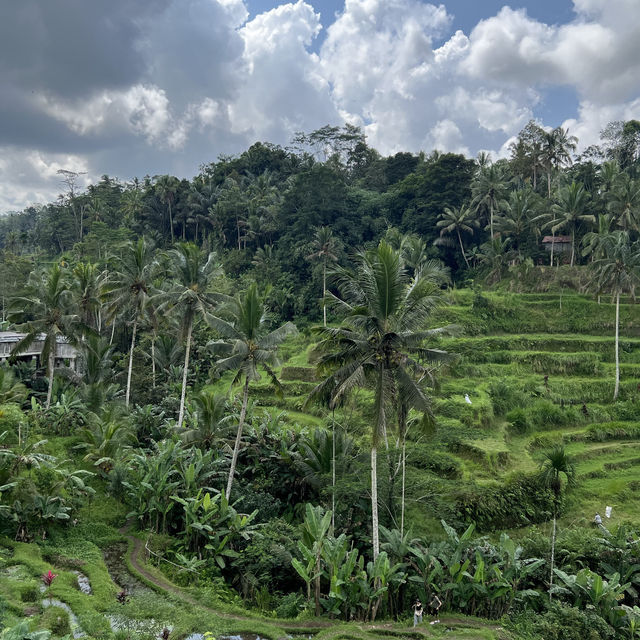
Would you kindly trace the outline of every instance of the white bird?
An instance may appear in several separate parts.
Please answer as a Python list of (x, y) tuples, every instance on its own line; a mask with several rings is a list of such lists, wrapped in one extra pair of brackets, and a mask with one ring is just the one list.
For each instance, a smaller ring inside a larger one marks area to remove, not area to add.
[(465, 396), (465, 402), (468, 404), (472, 404), (472, 402), (470, 398), (468, 393), (466, 393)]

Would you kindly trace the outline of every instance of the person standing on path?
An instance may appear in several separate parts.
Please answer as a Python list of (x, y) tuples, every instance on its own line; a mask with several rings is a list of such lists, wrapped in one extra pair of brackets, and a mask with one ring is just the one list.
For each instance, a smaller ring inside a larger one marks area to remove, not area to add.
[(422, 623), (423, 617), (423, 608), (421, 603), (418, 599), (413, 607), (414, 617), (414, 628), (420, 623)]
[(438, 614), (440, 608), (442, 603), (438, 596), (434, 594), (429, 604), (429, 607), (435, 619), (429, 623), (432, 624), (439, 623)]

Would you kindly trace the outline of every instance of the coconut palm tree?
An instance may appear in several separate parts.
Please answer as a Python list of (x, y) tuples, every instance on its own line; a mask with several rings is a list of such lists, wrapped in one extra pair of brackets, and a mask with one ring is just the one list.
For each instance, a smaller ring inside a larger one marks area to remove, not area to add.
[(477, 175), (472, 185), (472, 194), (473, 198), (470, 206), (477, 211), (486, 210), (489, 214), (489, 226), (491, 239), (494, 235), (494, 215), (507, 206), (506, 196), (508, 188), (508, 182), (502, 165), (493, 164), (480, 170)]
[(141, 237), (136, 241), (127, 242), (121, 255), (115, 259), (113, 274), (108, 290), (110, 301), (108, 306), (112, 316), (120, 315), (132, 323), (132, 335), (129, 356), (125, 401), (125, 406), (129, 407), (134, 348), (135, 348), (138, 325), (143, 317), (151, 295), (151, 273), (154, 263), (152, 248), (145, 238)]
[(222, 340), (211, 341), (208, 346), (216, 356), (222, 356), (215, 365), (220, 372), (229, 371), (234, 372), (234, 383), (244, 380), (241, 410), (225, 495), (229, 499), (232, 487), (247, 409), (250, 382), (261, 378), (259, 369), (264, 369), (278, 392), (281, 386), (272, 367), (278, 366), (277, 349), (284, 339), (298, 332), (295, 325), (289, 321), (274, 330), (269, 330), (264, 299), (259, 295), (256, 283), (252, 283), (246, 292), (233, 298), (225, 298), (225, 304), (220, 317), (208, 315), (207, 320), (211, 327), (221, 336)]
[(100, 331), (101, 319), (101, 312), (107, 279), (107, 272), (99, 270), (98, 265), (91, 263), (78, 263), (74, 268), (72, 273), (73, 277), (71, 288), (75, 301), (81, 311), (80, 315), (82, 322), (93, 330)]
[(549, 591), (551, 599), (551, 588), (553, 584), (553, 574), (555, 553), (557, 509), (564, 485), (571, 486), (575, 483), (575, 468), (570, 458), (566, 452), (563, 446), (557, 446), (552, 449), (545, 452), (540, 467), (540, 472), (539, 477), (542, 485), (550, 489), (553, 493), (553, 520), (551, 546), (550, 575)]
[(571, 230), (572, 243), (570, 265), (573, 266), (575, 257), (575, 237), (576, 227), (581, 223), (585, 223), (595, 224), (596, 220), (594, 215), (586, 213), (590, 198), (589, 194), (584, 188), (582, 184), (574, 181), (570, 184), (560, 189), (558, 196), (558, 203), (552, 206), (553, 215), (554, 219), (560, 219), (550, 228), (554, 234), (558, 231), (567, 227)]
[(373, 422), (371, 436), (371, 495), (373, 559), (380, 553), (377, 480), (377, 450), (381, 439), (386, 439), (389, 417), (393, 404), (400, 399), (404, 406), (428, 415), (430, 401), (415, 378), (423, 375), (424, 369), (417, 358), (427, 354), (421, 343), (430, 334), (423, 329), (431, 311), (437, 304), (440, 297), (432, 282), (422, 277), (420, 269), (413, 277), (408, 277), (399, 253), (382, 240), (376, 249), (357, 253), (354, 270), (338, 269), (335, 274), (336, 282), (342, 297), (330, 296), (338, 310), (343, 312), (345, 317), (339, 328), (323, 328), (321, 341), (318, 346), (319, 359), (318, 372), (326, 377), (312, 392), (312, 398), (328, 398), (330, 406), (335, 406), (351, 391), (359, 387), (368, 387), (374, 390)]
[(601, 238), (599, 248), (602, 255), (592, 263), (591, 267), (594, 273), (594, 279), (598, 292), (609, 292), (615, 297), (616, 303), (615, 332), (615, 384), (613, 400), (617, 399), (619, 392), (620, 369), (619, 362), (619, 313), (620, 295), (626, 293), (635, 294), (635, 287), (640, 277), (640, 247), (638, 242), (631, 243), (627, 231), (615, 231)]
[(229, 405), (227, 397), (221, 394), (215, 394), (212, 390), (205, 389), (194, 395), (193, 400), (195, 405), (196, 423), (193, 427), (187, 430), (181, 430), (178, 435), (185, 444), (190, 445), (194, 444), (209, 451), (228, 428), (228, 424), (234, 416), (229, 413)]
[(321, 259), (323, 267), (323, 326), (327, 327), (326, 299), (327, 293), (326, 285), (327, 265), (328, 261), (337, 261), (337, 242), (333, 235), (332, 230), (328, 227), (324, 226), (316, 229), (312, 245), (313, 252), (306, 257), (310, 260)]
[(170, 229), (171, 243), (174, 244), (174, 230), (172, 210), (172, 206), (175, 202), (180, 183), (177, 177), (167, 175), (160, 176), (156, 176), (154, 188), (159, 199), (167, 206), (169, 219)]
[(214, 253), (203, 252), (196, 244), (183, 242), (178, 244), (170, 253), (175, 278), (167, 290), (159, 294), (159, 311), (170, 310), (179, 315), (181, 332), (185, 340), (185, 354), (178, 424), (179, 429), (183, 423), (192, 333), (195, 320), (200, 316), (205, 317), (215, 306), (215, 299), (212, 289), (215, 278), (223, 273)]
[(477, 223), (474, 217), (474, 211), (470, 206), (464, 205), (460, 207), (445, 208), (443, 213), (439, 214), (436, 227), (440, 229), (440, 239), (436, 240), (435, 244), (441, 243), (441, 239), (447, 234), (456, 233), (463, 258), (468, 268), (471, 267), (465, 253), (464, 246), (462, 241), (461, 232), (465, 232), (472, 235)]
[(10, 302), (11, 310), (9, 317), (11, 321), (19, 323), (19, 327), (27, 332), (26, 336), (16, 343), (12, 351), (14, 357), (26, 350), (37, 340), (44, 340), (40, 358), (46, 363), (48, 387), (45, 407), (49, 409), (51, 402), (56, 351), (58, 340), (75, 342), (84, 329), (77, 314), (72, 311), (72, 295), (62, 269), (58, 264), (54, 264), (48, 271), (34, 272), (30, 275), (27, 295), (15, 298)]
[(640, 180), (635, 180), (625, 173), (621, 173), (615, 181), (612, 190), (606, 194), (607, 206), (608, 211), (613, 215), (617, 225), (625, 231), (639, 231), (640, 218)]
[(513, 249), (520, 255), (520, 248), (525, 239), (531, 231), (531, 226), (534, 219), (533, 217), (536, 211), (536, 194), (529, 188), (523, 188), (512, 192), (510, 195), (508, 205), (500, 215), (498, 215), (495, 221), (495, 227), (496, 231), (501, 237), (510, 238)]

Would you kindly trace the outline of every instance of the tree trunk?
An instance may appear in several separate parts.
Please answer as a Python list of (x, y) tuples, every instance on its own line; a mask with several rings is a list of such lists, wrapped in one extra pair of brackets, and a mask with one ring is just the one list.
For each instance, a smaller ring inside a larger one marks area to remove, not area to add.
[(132, 370), (133, 356), (135, 344), (137, 329), (137, 317), (133, 325), (133, 329), (129, 357), (128, 370), (126, 392), (125, 401), (125, 405), (128, 409), (129, 405), (131, 384)]
[(551, 558), (550, 561), (550, 576), (549, 591), (549, 595), (550, 601), (552, 598), (551, 589), (553, 585), (553, 578), (554, 560), (555, 552), (556, 530), (556, 507), (554, 503), (553, 527), (552, 532)]
[(152, 385), (155, 390), (156, 387), (156, 374), (155, 351), (155, 334), (151, 342), (152, 367)]
[[(552, 238), (551, 247), (550, 266), (554, 267), (553, 266), (554, 260), (555, 238), (555, 233), (552, 227)], [(554, 218), (552, 223), (554, 227), (555, 225), (555, 218)]]
[(572, 231), (572, 244), (571, 259), (570, 266), (572, 267), (574, 266), (575, 246), (575, 226)]
[(326, 301), (326, 258), (325, 256), (323, 267), (323, 325), (326, 329), (327, 324)]
[(186, 395), (187, 379), (189, 361), (192, 327), (194, 321), (190, 319), (187, 331), (187, 336), (185, 357), (184, 366), (181, 397), (178, 425), (177, 424), (179, 430), (182, 426), (184, 418), (185, 399)]
[(403, 435), (402, 448), (402, 469), (401, 492), (401, 537), (403, 536), (404, 532), (405, 499), (405, 489), (406, 467), (406, 436)]
[(245, 380), (242, 405), (237, 434), (234, 447), (226, 490), (226, 497), (229, 501), (233, 482), (237, 460), (242, 434), (243, 427), (246, 416), (249, 390), (249, 379), (245, 377)]
[(315, 613), (316, 617), (319, 617), (321, 613), (320, 599), (321, 591), (321, 585), (320, 556), (319, 552), (316, 557), (315, 576), (315, 585), (314, 589), (315, 603)]
[(490, 204), (490, 235), (492, 240), (494, 238), (493, 225), (493, 217), (494, 219), (493, 212), (493, 206), (494, 205)]
[(616, 401), (619, 391), (620, 374), (619, 355), (619, 309), (620, 293), (619, 290), (616, 294), (616, 307), (615, 330), (615, 365), (616, 369), (615, 374), (615, 384), (613, 400)]
[(48, 386), (46, 402), (45, 408), (49, 409), (51, 404), (53, 381), (53, 375), (55, 363), (55, 354), (57, 346), (57, 341), (55, 337), (54, 338), (53, 345), (50, 350), (47, 361), (47, 366)]
[(171, 243), (174, 244), (174, 235), (173, 222), (171, 206), (171, 202), (172, 201), (168, 200), (168, 208), (170, 225), (170, 229)]
[(112, 327), (109, 345), (110, 347), (113, 343), (115, 330), (115, 318), (113, 324), (112, 322)]
[(457, 234), (462, 254), (468, 269), (470, 265), (465, 253), (459, 229), (457, 229)]
[(374, 562), (378, 556), (380, 551), (379, 536), (378, 499), (377, 484), (377, 448), (374, 443), (371, 450), (371, 496), (372, 518), (372, 534), (373, 558)]
[(332, 526), (332, 535), (334, 535), (335, 529), (335, 497), (336, 475), (336, 456), (335, 433), (335, 410), (332, 410)]

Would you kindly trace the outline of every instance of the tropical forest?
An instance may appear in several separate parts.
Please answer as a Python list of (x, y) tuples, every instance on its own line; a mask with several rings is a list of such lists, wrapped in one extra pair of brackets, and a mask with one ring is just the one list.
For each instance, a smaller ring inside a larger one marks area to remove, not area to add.
[(443, 638), (474, 640), (633, 640), (640, 637), (640, 313), (635, 294), (640, 280), (640, 121), (612, 121), (600, 133), (600, 142), (581, 151), (570, 129), (543, 127), (532, 120), (521, 130), (504, 158), (438, 152), (381, 154), (369, 145), (361, 127), (347, 125), (297, 133), (287, 147), (259, 141), (242, 152), (205, 163), (191, 180), (159, 174), (124, 180), (106, 175), (86, 186), (79, 171), (58, 168), (59, 198), (0, 216), (0, 638), (4, 640), (285, 640), (350, 640)]

